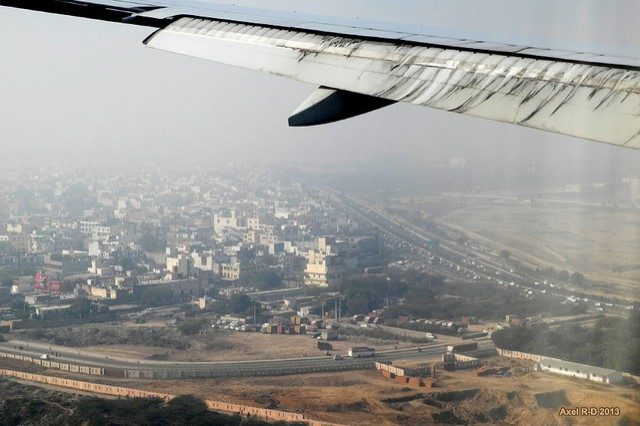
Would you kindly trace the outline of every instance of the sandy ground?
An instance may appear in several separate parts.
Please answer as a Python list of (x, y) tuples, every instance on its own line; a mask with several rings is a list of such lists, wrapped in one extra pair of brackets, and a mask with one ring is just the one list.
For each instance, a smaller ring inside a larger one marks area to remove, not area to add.
[[(637, 388), (597, 384), (576, 379), (565, 379), (549, 373), (530, 372), (517, 378), (476, 377), (473, 371), (437, 373), (438, 386), (428, 391), (412, 389), (385, 378), (374, 371), (303, 375), (282, 377), (178, 382), (158, 381), (131, 384), (170, 393), (193, 393), (203, 397), (304, 413), (313, 418), (340, 423), (363, 425), (379, 424), (419, 425), (437, 423), (432, 416), (450, 412), (463, 422), (478, 422), (478, 417), (490, 412), (501, 418), (487, 423), (550, 425), (554, 424), (599, 425), (617, 424), (621, 417), (640, 420), (640, 398)], [(621, 414), (617, 417), (561, 417), (558, 412), (563, 407), (619, 407)], [(538, 405), (535, 395), (564, 389), (565, 401), (556, 401), (553, 408), (543, 408)], [(438, 407), (425, 402), (425, 398), (443, 393), (435, 398), (453, 397), (453, 401)], [(449, 392), (471, 390), (475, 395), (459, 398)], [(496, 357), (497, 363), (519, 364)]]
[[(276, 377), (192, 380), (140, 380), (97, 378), (51, 370), (44, 373), (174, 394), (193, 394), (204, 398), (302, 413), (316, 419), (344, 424), (363, 425), (418, 425), (443, 423), (447, 419), (457, 419), (457, 423), (544, 425), (602, 425), (637, 424), (640, 419), (640, 388), (627, 385), (607, 385), (540, 372), (523, 372), (532, 365), (526, 361), (495, 357), (486, 361), (493, 366), (509, 366), (515, 376), (502, 378), (490, 376), (477, 377), (474, 370), (435, 373), (436, 387), (429, 389), (414, 389), (385, 378), (374, 370)], [(559, 414), (562, 407), (617, 407), (621, 416), (564, 417)], [(546, 409), (536, 396), (558, 391)], [(25, 364), (11, 360), (3, 360), (2, 365), (20, 370)]]
[(621, 292), (631, 292), (637, 298), (640, 294), (640, 215), (622, 211), (616, 212), (580, 207), (574, 207), (558, 210), (551, 206), (490, 205), (473, 207), (473, 211), (464, 209), (449, 216), (443, 224), (457, 230), (468, 233), (473, 237), (483, 237), (485, 243), (490, 240), (511, 251), (514, 256), (534, 265), (581, 272), (591, 279), (608, 284), (613, 282)]
[(559, 270), (580, 271), (589, 278), (602, 283), (603, 289), (593, 289), (594, 294), (603, 294), (611, 291), (611, 286), (620, 294), (640, 301), (640, 216), (637, 211), (625, 210), (612, 210), (579, 203), (559, 204), (542, 200), (531, 203), (515, 200), (486, 197), (464, 198), (440, 196), (415, 198), (407, 205), (408, 200), (396, 199), (389, 203), (399, 209), (410, 208), (420, 211), (445, 227), (465, 235), (497, 250), (508, 249), (514, 258), (535, 267), (553, 267)]
[[(312, 356), (321, 355), (325, 353), (317, 348), (317, 341), (309, 335), (271, 335), (260, 333), (253, 333), (222, 331), (210, 331), (205, 335), (196, 337), (192, 340), (191, 347), (186, 350), (178, 350), (167, 348), (148, 346), (124, 345), (98, 345), (81, 348), (81, 350), (117, 357), (140, 359), (161, 355), (163, 360), (180, 361), (217, 361), (240, 360), (271, 359), (298, 357), (305, 355)], [(330, 342), (334, 349), (333, 353), (339, 353), (346, 354), (348, 349), (353, 346), (372, 346), (379, 350), (398, 348), (411, 347), (416, 345), (400, 341), (385, 341), (363, 337), (348, 336), (346, 340), (334, 341)], [(207, 343), (220, 343), (211, 350), (207, 350)], [(228, 345), (232, 347), (226, 349)]]

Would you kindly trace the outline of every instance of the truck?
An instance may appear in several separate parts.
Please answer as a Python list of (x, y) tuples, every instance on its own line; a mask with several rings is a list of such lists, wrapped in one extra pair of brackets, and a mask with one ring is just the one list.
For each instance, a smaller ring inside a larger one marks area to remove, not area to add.
[(318, 341), (317, 342), (317, 348), (321, 350), (333, 350), (333, 348), (331, 344), (329, 342), (320, 340)]
[(375, 348), (369, 347), (353, 347), (348, 349), (348, 355), (353, 358), (367, 357), (371, 357), (375, 356)]
[(452, 353), (459, 353), (472, 351), (477, 350), (478, 346), (477, 342), (473, 342), (475, 343), (469, 343), (453, 345), (449, 345), (447, 348), (447, 352)]

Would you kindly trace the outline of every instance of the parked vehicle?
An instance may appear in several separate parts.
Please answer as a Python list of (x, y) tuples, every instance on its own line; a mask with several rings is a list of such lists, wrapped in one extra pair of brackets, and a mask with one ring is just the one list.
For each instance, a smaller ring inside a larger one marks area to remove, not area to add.
[(348, 353), (352, 358), (367, 357), (371, 357), (375, 356), (375, 348), (369, 347), (352, 347), (354, 348), (349, 348)]

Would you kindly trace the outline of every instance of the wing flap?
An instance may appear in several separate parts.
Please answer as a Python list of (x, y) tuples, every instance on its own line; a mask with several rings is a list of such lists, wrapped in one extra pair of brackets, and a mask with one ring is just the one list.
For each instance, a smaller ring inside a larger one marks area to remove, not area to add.
[(324, 87), (320, 87), (313, 92), (311, 96), (304, 101), (294, 112), (289, 118), (288, 122), (290, 126), (295, 127), (316, 125), (329, 123), (345, 119), (376, 110), (394, 103), (395, 102), (384, 99), (355, 93), (332, 89)]

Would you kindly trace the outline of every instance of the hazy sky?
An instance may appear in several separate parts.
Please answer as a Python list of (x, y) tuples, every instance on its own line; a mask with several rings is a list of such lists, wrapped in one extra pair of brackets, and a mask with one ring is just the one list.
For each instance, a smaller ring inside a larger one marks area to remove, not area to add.
[[(287, 126), (287, 117), (315, 88), (303, 83), (148, 49), (140, 43), (153, 29), (43, 14), (0, 7), (0, 166), (29, 160), (42, 161), (79, 160), (98, 161), (122, 158), (150, 159), (193, 159), (216, 162), (232, 160), (261, 161), (282, 158), (293, 161), (368, 160), (381, 161), (388, 157), (426, 158), (455, 156), (505, 159), (522, 156), (545, 157), (561, 161), (607, 162), (613, 167), (623, 158), (640, 165), (640, 152), (410, 105), (397, 105), (343, 122), (317, 127), (293, 129)], [(401, 23), (428, 28), (434, 35), (459, 34), (464, 37), (484, 36), (484, 40), (609, 53), (640, 57), (640, 2), (635, 0), (610, 2), (581, 0), (465, 1), (446, 0), (380, 1), (233, 0), (235, 4), (318, 14)]]

